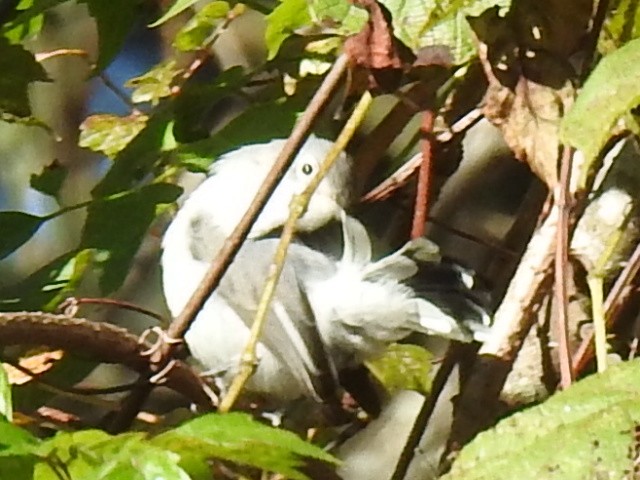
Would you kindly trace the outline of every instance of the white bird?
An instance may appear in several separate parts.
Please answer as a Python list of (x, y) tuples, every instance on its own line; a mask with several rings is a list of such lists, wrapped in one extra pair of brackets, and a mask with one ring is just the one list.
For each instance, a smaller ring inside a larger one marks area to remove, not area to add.
[[(357, 366), (382, 352), (388, 344), (402, 339), (412, 332), (422, 332), (467, 341), (474, 338), (473, 328), (480, 331), (484, 313), (480, 308), (467, 308), (471, 318), (454, 318), (447, 308), (420, 297), (406, 282), (419, 271), (419, 256), (425, 252), (433, 258), (432, 244), (423, 239), (409, 243), (398, 251), (377, 261), (372, 260), (370, 239), (363, 225), (343, 212), (350, 198), (351, 160), (343, 153), (322, 182), (296, 226), (300, 231), (313, 231), (334, 220), (342, 221), (343, 258), (338, 259), (300, 243), (291, 244), (257, 351), (259, 362), (245, 390), (279, 402), (307, 396), (321, 402), (336, 395), (342, 370)], [(312, 136), (302, 148), (257, 220), (244, 244), (217, 289), (207, 301), (184, 338), (192, 354), (217, 381), (222, 390), (228, 386), (238, 370), (241, 354), (248, 340), (249, 331), (278, 241), (265, 236), (283, 225), (288, 216), (292, 196), (304, 190), (333, 143)], [(284, 144), (284, 139), (264, 144), (246, 146), (225, 155), (215, 162), (208, 177), (185, 201), (164, 236), (162, 262), (164, 291), (170, 311), (175, 317), (182, 310), (224, 242), (245, 212)]]

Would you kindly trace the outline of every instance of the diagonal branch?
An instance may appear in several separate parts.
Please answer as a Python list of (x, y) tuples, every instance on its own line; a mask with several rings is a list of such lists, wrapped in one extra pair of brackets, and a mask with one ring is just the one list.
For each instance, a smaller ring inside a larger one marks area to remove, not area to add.
[(313, 193), (354, 134), (357, 127), (362, 121), (372, 101), (371, 93), (365, 92), (332, 148), (320, 166), (319, 170), (306, 189), (298, 196), (294, 197), (292, 202), (289, 216), (284, 226), (282, 235), (276, 251), (274, 261), (270, 267), (268, 277), (260, 300), (254, 321), (252, 325), (250, 338), (241, 357), (240, 371), (233, 381), (226, 396), (222, 401), (219, 408), (220, 412), (226, 412), (232, 407), (252, 373), (257, 360), (256, 349), (262, 331), (266, 322), (268, 312), (279, 279), (283, 268), (288, 248), (295, 232), (295, 224), (307, 207)]
[[(181, 339), (210, 295), (215, 289), (237, 253), (262, 209), (275, 189), (316, 120), (321, 111), (331, 98), (348, 66), (348, 58), (342, 54), (336, 61), (294, 128), (267, 177), (264, 181), (247, 211), (223, 246), (217, 257), (212, 263), (200, 284), (181, 313), (170, 325), (167, 332), (169, 338)], [(133, 391), (125, 406), (112, 424), (112, 430), (117, 431), (128, 428), (152, 389), (149, 385)], [(165, 367), (173, 352), (174, 345), (170, 342), (165, 342), (160, 350), (152, 356), (155, 371), (160, 371)]]

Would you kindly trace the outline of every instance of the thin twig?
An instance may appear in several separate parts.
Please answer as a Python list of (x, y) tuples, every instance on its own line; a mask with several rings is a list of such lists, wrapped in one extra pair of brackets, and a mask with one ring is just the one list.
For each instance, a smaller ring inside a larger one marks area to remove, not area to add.
[[(343, 54), (338, 58), (297, 123), (270, 171), (257, 193), (249, 208), (232, 233), (226, 240), (218, 255), (212, 262), (204, 277), (179, 316), (174, 319), (167, 332), (169, 338), (181, 339), (225, 273), (257, 218), (305, 139), (323, 108), (331, 98), (348, 66), (348, 58)], [(144, 386), (133, 392), (118, 416), (114, 420), (112, 430), (119, 431), (128, 428), (148, 396), (152, 387)], [(166, 342), (160, 350), (152, 356), (156, 371), (161, 370), (171, 357), (174, 346)]]
[(142, 113), (135, 104), (127, 93), (115, 83), (107, 73), (104, 70), (99, 72), (98, 76), (106, 87), (125, 105), (130, 109), (132, 114), (137, 115), (142, 115)]
[(254, 366), (257, 360), (256, 350), (267, 316), (279, 278), (283, 268), (288, 248), (295, 233), (295, 225), (306, 209), (313, 193), (354, 134), (357, 127), (362, 121), (372, 101), (372, 95), (367, 91), (363, 95), (326, 158), (321, 165), (318, 172), (303, 193), (294, 197), (291, 205), (290, 213), (282, 233), (273, 262), (269, 269), (269, 274), (260, 300), (252, 327), (250, 336), (241, 358), (240, 370), (233, 380), (226, 396), (222, 399), (219, 410), (225, 412), (229, 411), (239, 396), (246, 383), (254, 371)]
[(560, 178), (555, 190), (555, 202), (559, 212), (555, 258), (555, 269), (554, 267), (556, 300), (558, 311), (557, 322), (559, 337), (559, 358), (561, 381), (561, 388), (565, 389), (569, 387), (573, 380), (573, 374), (571, 366), (571, 354), (569, 346), (568, 317), (568, 250), (571, 204), (571, 200), (569, 188), (570, 176), (572, 168), (572, 150), (568, 147), (564, 147), (561, 162)]
[(214, 43), (218, 40), (221, 35), (228, 27), (232, 21), (242, 14), (247, 8), (241, 4), (237, 4), (229, 11), (224, 20), (217, 26), (215, 31), (198, 49), (191, 63), (185, 68), (178, 85), (174, 85), (171, 89), (172, 95), (177, 95), (182, 89), (185, 83), (211, 55), (211, 49)]
[[(422, 153), (418, 153), (412, 157), (387, 178), (363, 196), (360, 201), (367, 202), (381, 200), (390, 196), (393, 192), (407, 183), (410, 178), (420, 166), (422, 162)], [(435, 136), (435, 140), (440, 143), (445, 143), (449, 141), (456, 135), (462, 133), (473, 126), (482, 117), (482, 113), (480, 109), (476, 108), (461, 118), (448, 130), (440, 133)]]
[[(167, 323), (165, 318), (158, 313), (127, 301), (108, 298), (93, 298), (83, 297), (79, 298), (73, 297), (69, 297), (59, 305), (59, 309), (66, 312), (66, 309), (70, 307), (73, 308), (83, 304), (104, 305), (132, 311), (148, 316), (157, 320), (163, 325)], [(74, 316), (71, 313), (70, 316)]]
[[(26, 376), (31, 378), (27, 381), (32, 381), (44, 387), (51, 392), (69, 397), (71, 396), (77, 399), (83, 396), (89, 396), (106, 395), (126, 392), (131, 390), (136, 384), (135, 382), (107, 387), (58, 387), (51, 383), (41, 378), (46, 372), (37, 373), (28, 368), (21, 365), (17, 362), (11, 361), (4, 359), (2, 362), (19, 371)], [(116, 410), (115, 406), (111, 409)]]
[(591, 28), (585, 41), (584, 50), (590, 57), (587, 58), (581, 72), (582, 84), (589, 74), (594, 60), (594, 56), (597, 51), (597, 45), (599, 37), (607, 15), (609, 4), (609, 0), (599, 0), (596, 11), (593, 18)]
[(418, 182), (415, 200), (415, 204), (411, 234), (412, 239), (418, 238), (424, 235), (428, 212), (431, 181), (433, 146), (434, 140), (432, 135), (435, 118), (435, 112), (431, 109), (425, 109), (422, 115), (421, 134), (423, 137), (421, 141), (421, 162), (418, 177)]
[(459, 363), (462, 353), (468, 346), (453, 341), (449, 346), (443, 360), (434, 377), (431, 386), (429, 394), (423, 401), (401, 453), (392, 476), (390, 480), (404, 480), (422, 438), (440, 397), (451, 375), (455, 368)]

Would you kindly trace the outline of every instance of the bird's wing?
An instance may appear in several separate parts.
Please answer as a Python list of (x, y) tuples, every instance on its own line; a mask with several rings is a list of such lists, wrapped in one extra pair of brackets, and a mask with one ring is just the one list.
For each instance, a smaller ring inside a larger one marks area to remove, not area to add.
[[(319, 402), (334, 400), (337, 385), (336, 374), (328, 358), (306, 295), (301, 277), (308, 274), (315, 275), (321, 274), (322, 269), (330, 269), (330, 261), (320, 254), (302, 246), (293, 244), (290, 248), (267, 318), (267, 322), (259, 341), (280, 360)], [(255, 317), (258, 305), (278, 241), (274, 238), (245, 242), (221, 283), (217, 291), (250, 328)], [(315, 263), (310, 271), (300, 271), (301, 266), (310, 262)]]

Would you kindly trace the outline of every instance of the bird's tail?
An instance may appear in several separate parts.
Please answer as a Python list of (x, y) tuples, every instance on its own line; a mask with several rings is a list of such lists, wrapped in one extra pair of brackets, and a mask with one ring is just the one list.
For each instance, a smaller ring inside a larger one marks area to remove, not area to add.
[(414, 239), (396, 251), (374, 262), (371, 258), (371, 247), (370, 240), (365, 228), (356, 220), (345, 215), (342, 219), (344, 242), (343, 262), (362, 265), (365, 272), (365, 280), (375, 280), (379, 278), (391, 278), (411, 288), (415, 294), (421, 325), (428, 332), (463, 341), (485, 341), (491, 320), (487, 310), (483, 305), (485, 296), (476, 285), (473, 272), (441, 258), (437, 245), (425, 238)]

